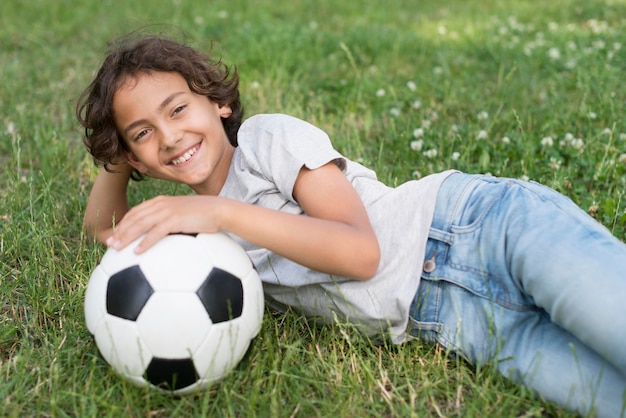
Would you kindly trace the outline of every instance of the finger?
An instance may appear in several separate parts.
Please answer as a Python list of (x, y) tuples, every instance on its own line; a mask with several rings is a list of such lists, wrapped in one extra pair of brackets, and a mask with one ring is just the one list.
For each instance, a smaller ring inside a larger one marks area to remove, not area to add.
[(115, 228), (113, 234), (106, 242), (109, 246), (119, 250), (125, 247), (143, 235), (147, 233), (160, 223), (160, 218), (157, 212), (149, 208), (144, 208), (131, 214), (130, 211), (124, 218)]
[(134, 249), (135, 254), (141, 254), (147, 251), (153, 246), (160, 240), (169, 234), (168, 230), (163, 228), (156, 228), (156, 227), (149, 230)]

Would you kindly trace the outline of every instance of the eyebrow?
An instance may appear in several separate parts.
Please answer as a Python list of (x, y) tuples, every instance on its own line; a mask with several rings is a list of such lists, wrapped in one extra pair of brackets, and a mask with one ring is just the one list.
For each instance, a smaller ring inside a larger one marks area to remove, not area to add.
[[(179, 96), (185, 94), (184, 90), (174, 93), (167, 97), (160, 103), (158, 107), (158, 111), (161, 112), (175, 99)], [(146, 122), (144, 118), (131, 123), (125, 128), (123, 132), (126, 137), (131, 130), (133, 130), (137, 126), (142, 124)]]

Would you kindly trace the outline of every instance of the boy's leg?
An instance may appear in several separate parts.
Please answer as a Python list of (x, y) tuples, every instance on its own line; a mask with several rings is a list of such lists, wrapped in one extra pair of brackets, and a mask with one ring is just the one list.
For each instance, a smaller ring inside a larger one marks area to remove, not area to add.
[(511, 218), (507, 254), (509, 258), (511, 275), (523, 291), (533, 299), (534, 304), (542, 308), (549, 314), (551, 321), (568, 331), (611, 363), (626, 377), (626, 245), (613, 236), (608, 230), (577, 207), (570, 200), (548, 188), (535, 184), (521, 183), (522, 189), (511, 191), (516, 199), (525, 199), (526, 213), (518, 219)]
[(508, 309), (492, 303), (488, 299), (478, 296), (455, 284), (439, 280), (422, 282), (421, 289), (425, 309), (437, 305), (437, 317), (422, 317), (428, 324), (415, 323), (416, 327), (426, 331), (417, 331), (415, 335), (439, 343), (453, 352), (466, 358), (472, 363), (482, 365), (488, 362), (493, 363), (502, 375), (531, 389), (544, 399), (585, 415), (595, 413), (599, 417), (626, 417), (626, 377), (589, 347), (551, 321), (546, 313), (540, 309), (521, 311)]
[[(416, 321), (427, 321), (435, 340), (479, 363), (496, 359), (501, 372), (535, 389), (543, 396), (562, 405), (569, 405), (583, 412), (592, 404), (617, 411), (624, 407), (623, 396), (626, 389), (625, 353), (626, 331), (626, 248), (604, 228), (561, 195), (542, 186), (486, 177), (474, 181), (460, 193), (450, 185), (442, 189), (433, 228), (438, 230), (429, 241), (426, 259), (436, 259), (437, 268), (424, 274), (426, 282), (419, 286), (423, 302), (417, 302), (416, 311), (426, 309), (427, 315), (415, 314)], [(460, 187), (463, 177), (456, 176), (453, 181)]]

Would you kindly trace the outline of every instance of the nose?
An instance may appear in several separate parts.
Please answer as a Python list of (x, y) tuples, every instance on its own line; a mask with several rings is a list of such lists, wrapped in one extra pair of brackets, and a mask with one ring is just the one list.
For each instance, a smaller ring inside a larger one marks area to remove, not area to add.
[(162, 150), (166, 150), (174, 147), (182, 138), (182, 132), (178, 130), (169, 128), (166, 128), (161, 130), (161, 134), (162, 132), (160, 144)]

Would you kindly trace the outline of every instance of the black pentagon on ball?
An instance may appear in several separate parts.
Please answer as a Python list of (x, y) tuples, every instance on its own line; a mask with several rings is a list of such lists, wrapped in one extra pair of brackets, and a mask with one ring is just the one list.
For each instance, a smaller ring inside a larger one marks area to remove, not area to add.
[(127, 268), (116, 273), (111, 276), (107, 284), (106, 301), (106, 308), (108, 313), (114, 316), (129, 320), (136, 320), (147, 301), (154, 292), (148, 281), (138, 265)]
[(218, 323), (231, 320), (241, 316), (243, 308), (243, 286), (240, 279), (228, 272), (218, 268), (213, 268), (204, 282), (196, 292), (207, 311), (213, 323)]
[(199, 376), (196, 370), (192, 359), (166, 359), (154, 357), (151, 361), (147, 368), (144, 376), (147, 381), (154, 385), (164, 389), (173, 391), (182, 389), (193, 384), (198, 380)]

